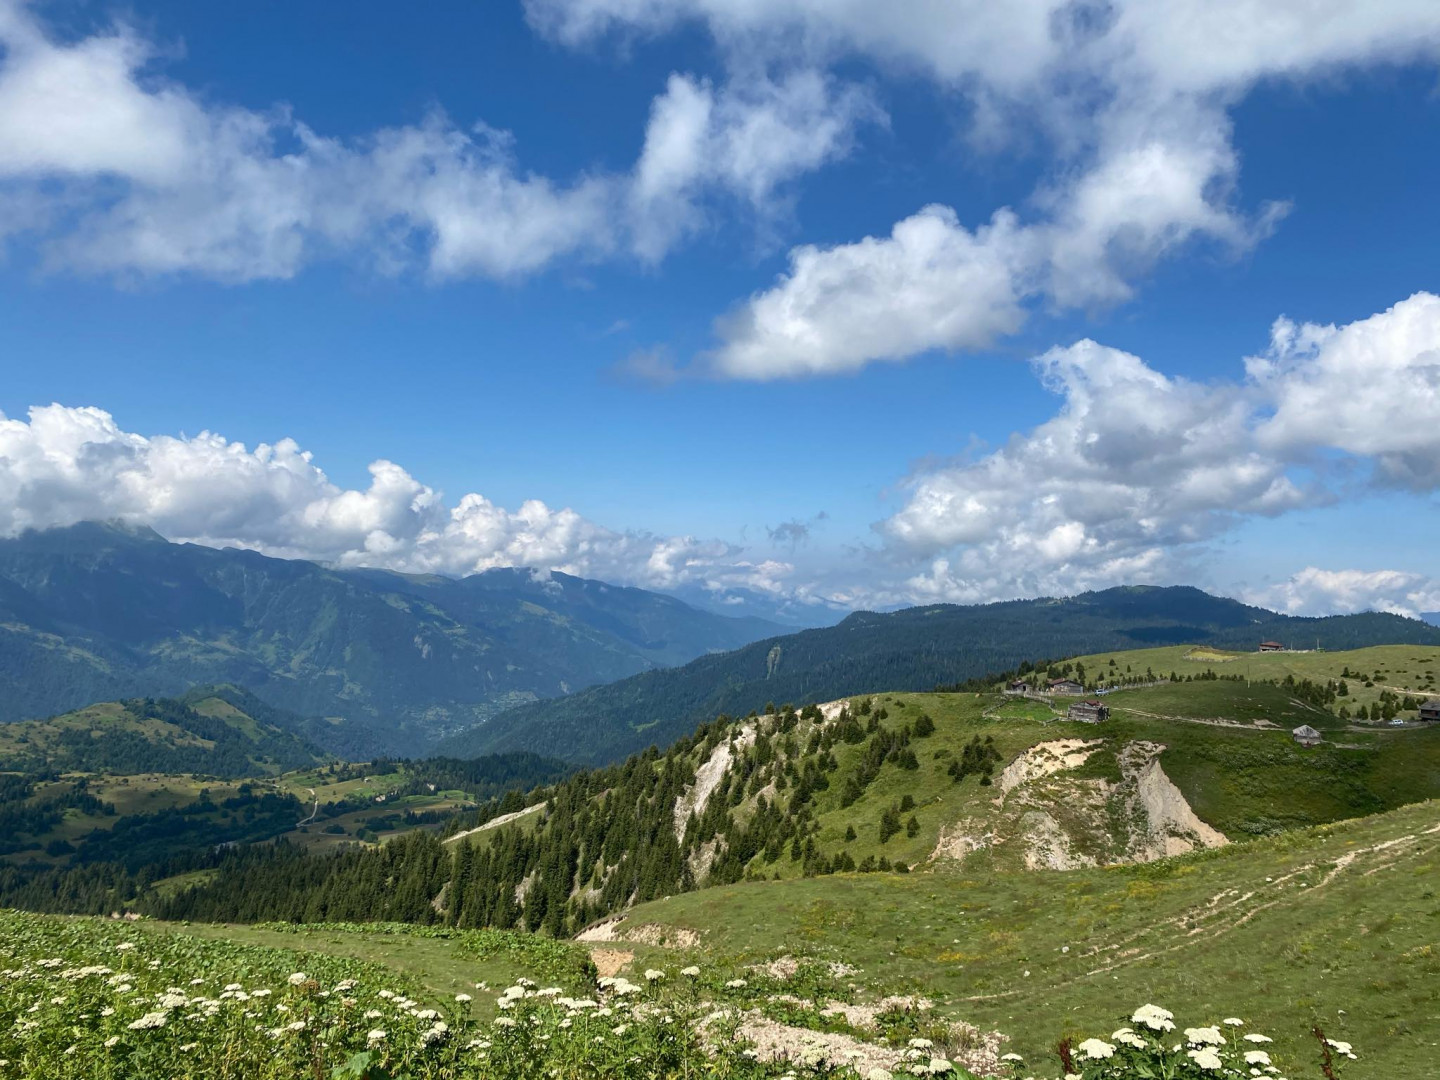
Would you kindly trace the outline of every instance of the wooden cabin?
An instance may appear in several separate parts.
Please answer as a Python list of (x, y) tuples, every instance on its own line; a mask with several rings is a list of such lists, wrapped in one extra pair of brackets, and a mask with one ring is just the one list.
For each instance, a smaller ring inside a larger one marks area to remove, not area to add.
[(1306, 747), (1312, 747), (1322, 742), (1323, 738), (1322, 733), (1308, 725), (1302, 725), (1292, 730), (1292, 736), (1295, 742)]
[(1099, 723), (1108, 719), (1110, 714), (1109, 708), (1097, 699), (1089, 699), (1088, 700), (1071, 704), (1067, 713), (1067, 719), (1088, 723)]

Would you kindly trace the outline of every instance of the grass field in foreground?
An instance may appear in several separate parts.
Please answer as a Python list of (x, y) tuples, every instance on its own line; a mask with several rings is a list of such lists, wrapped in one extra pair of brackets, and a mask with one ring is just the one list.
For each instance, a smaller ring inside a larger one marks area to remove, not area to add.
[(743, 884), (676, 896), (632, 910), (629, 923), (691, 929), (701, 933), (700, 954), (709, 962), (741, 963), (791, 953), (856, 964), (873, 994), (903, 990), (928, 994), (950, 1015), (1011, 1034), (1016, 1049), (1032, 1062), (1044, 1060), (1062, 1033), (1110, 1031), (1137, 1002), (1154, 1002), (1185, 1016), (1239, 1016), (1275, 1036), (1278, 1049), (1295, 1059), (1311, 1060), (1310, 1025), (1354, 1043), (1362, 1058), (1346, 1076), (1417, 1079), (1433, 1075), (1440, 1046), (1440, 801), (1152, 864), (1095, 870), (979, 876), (951, 873), (848, 875)]

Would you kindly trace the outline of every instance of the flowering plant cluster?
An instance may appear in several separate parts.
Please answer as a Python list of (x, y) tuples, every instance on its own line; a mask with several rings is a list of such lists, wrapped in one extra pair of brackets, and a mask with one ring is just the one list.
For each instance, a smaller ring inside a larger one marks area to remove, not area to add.
[[(1272, 1039), (1261, 1032), (1247, 1031), (1243, 1019), (1231, 1016), (1213, 1025), (1178, 1029), (1172, 1012), (1149, 1003), (1135, 1011), (1127, 1023), (1105, 1038), (1091, 1037), (1077, 1043), (1067, 1041), (1060, 1046), (1068, 1080), (1107, 1080), (1147, 1076), (1167, 1080), (1221, 1080), (1225, 1078), (1248, 1078), (1254, 1080), (1286, 1080), (1272, 1056)], [(1325, 1046), (1332, 1057), (1355, 1057), (1350, 1044), (1326, 1040)]]
[[(0, 912), (9, 967), (0, 971), (0, 1080), (133, 1080), (289, 1080), (306, 1075), (357, 1080), (479, 1080), (708, 1078), (746, 1080), (823, 1072), (854, 1076), (854, 1069), (810, 1067), (808, 1062), (762, 1059), (738, 1030), (743, 1012), (726, 1004), (722, 973), (706, 974), (694, 966), (550, 987), (521, 978), (485, 1002), (480, 985), (439, 1005), (427, 1002), (417, 986), (379, 966), (310, 954), (299, 971), (294, 953), (97, 924)], [(949, 1062), (916, 1040), (896, 1075), (945, 1076), (954, 1072)]]

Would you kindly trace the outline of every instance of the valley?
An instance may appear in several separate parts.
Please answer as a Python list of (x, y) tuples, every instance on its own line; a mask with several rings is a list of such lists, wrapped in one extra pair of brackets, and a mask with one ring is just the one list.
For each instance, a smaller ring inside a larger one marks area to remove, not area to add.
[[(446, 1022), (497, 1045), (496, 988), (521, 977), (592, 995), (596, 973), (638, 981), (652, 971), (677, 984), (647, 987), (678, 1015), (699, 1005), (724, 1011), (762, 1058), (723, 1062), (730, 1075), (776, 1075), (796, 1054), (903, 1071), (906, 1039), (921, 1038), (975, 1076), (1033, 1076), (1003, 1054), (1053, 1064), (1058, 1040), (1108, 1032), (1120, 1012), (1152, 1001), (1201, 1023), (1232, 1013), (1272, 1037), (1278, 1061), (1315, 1059), (1312, 1024), (1365, 1048), (1365, 1068), (1416, 1076), (1440, 1031), (1433, 928), (1440, 834), (1440, 725), (1421, 723), (1440, 647), (1403, 644), (1324, 653), (1243, 653), (1214, 646), (1165, 646), (1033, 663), (940, 691), (865, 694), (714, 719), (669, 746), (589, 771), (531, 755), (346, 764), (249, 716), (216, 689), (179, 702), (116, 703), (13, 729), (4, 751), (50, 771), (7, 779), (13, 840), (0, 868), (0, 902), (47, 912), (143, 914), (130, 930), (75, 923), (193, 955), (293, 957), (298, 970), (328, 962), (382, 981), (413, 981), (413, 1000), (476, 999)], [(155, 754), (210, 752), (248, 775), (69, 768), (85, 726), (148, 741)], [(308, 747), (304, 766), (282, 771), (259, 737)], [(1091, 696), (1109, 709), (1101, 723), (1072, 720), (1068, 707)], [(208, 722), (233, 734), (207, 740), (184, 726)], [(1319, 745), (1300, 745), (1290, 731), (1305, 724), (1319, 732)], [(1081, 687), (1070, 695), (1033, 690), (1067, 678)]]

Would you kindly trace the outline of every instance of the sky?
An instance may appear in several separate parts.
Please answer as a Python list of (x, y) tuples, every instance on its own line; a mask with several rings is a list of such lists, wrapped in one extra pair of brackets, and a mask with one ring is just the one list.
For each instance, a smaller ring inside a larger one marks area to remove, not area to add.
[(1120, 584), (1190, 584), (1297, 614), (1440, 611), (1440, 199), (1440, 7), (1431, 0), (1022, 0), (1002, 6), (980, 0), (529, 0), (416, 4), (0, 2), (0, 535), (98, 518), (145, 523), (170, 538), (354, 566), (455, 574), (517, 564), (664, 590), (725, 610), (819, 623), (852, 609), (1066, 594)]

